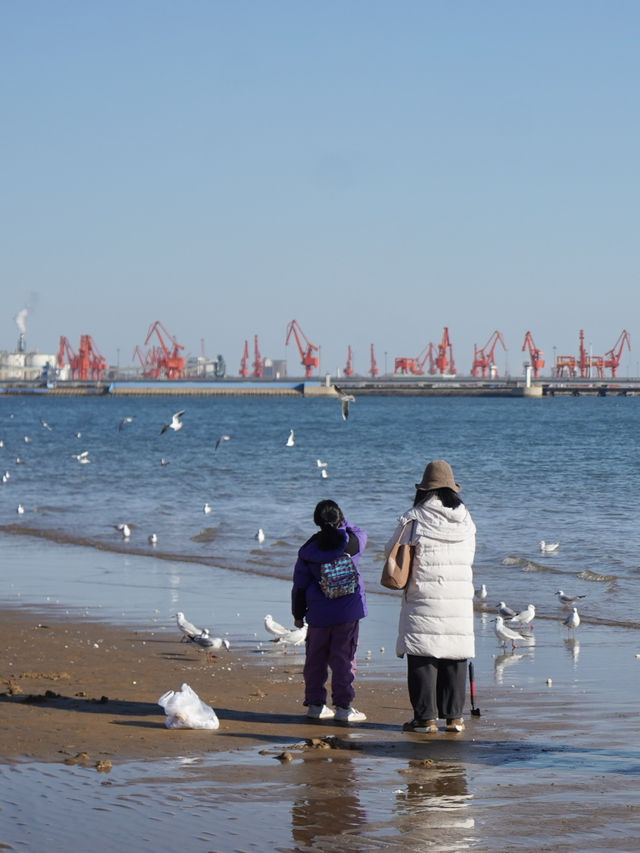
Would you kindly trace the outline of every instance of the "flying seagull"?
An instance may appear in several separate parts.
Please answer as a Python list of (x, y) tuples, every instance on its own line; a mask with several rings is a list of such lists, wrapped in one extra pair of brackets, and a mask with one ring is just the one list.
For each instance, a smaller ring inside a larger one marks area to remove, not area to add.
[(126, 416), (120, 420), (118, 427), (118, 430), (121, 431), (124, 427), (127, 424), (132, 422), (134, 417), (130, 416)]
[(169, 429), (176, 431), (182, 428), (183, 425), (181, 419), (182, 415), (186, 412), (182, 410), (173, 414), (171, 422), (163, 424), (161, 431), (161, 435)]
[(227, 441), (230, 440), (230, 436), (225, 434), (218, 437), (215, 444), (214, 449), (214, 453), (218, 448), (223, 441)]

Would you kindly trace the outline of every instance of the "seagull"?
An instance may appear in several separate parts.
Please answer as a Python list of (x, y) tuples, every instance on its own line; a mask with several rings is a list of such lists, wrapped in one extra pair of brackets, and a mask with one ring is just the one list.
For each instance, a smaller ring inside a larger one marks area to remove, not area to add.
[(532, 628), (530, 624), (535, 617), (535, 606), (530, 603), (526, 609), (509, 618), (509, 623), (516, 623), (522, 626), (528, 625)]
[(183, 425), (181, 419), (182, 415), (186, 412), (182, 410), (173, 414), (171, 422), (163, 424), (161, 431), (161, 435), (169, 429), (176, 431), (182, 428)]
[(567, 594), (562, 590), (560, 589), (556, 591), (555, 595), (557, 595), (560, 603), (569, 608), (575, 605), (579, 600), (583, 599), (587, 595), (578, 595), (572, 596)]
[(86, 464), (90, 463), (89, 455), (89, 451), (84, 451), (78, 454), (72, 454), (73, 458), (74, 458), (81, 464)]
[(206, 501), (203, 507), (203, 513), (206, 515), (210, 514), (212, 509), (209, 503), (207, 502)]
[(227, 441), (230, 440), (230, 436), (225, 434), (218, 437), (215, 444), (214, 449), (214, 453), (218, 448), (223, 441)]
[(126, 416), (120, 420), (118, 427), (118, 430), (121, 431), (124, 427), (127, 424), (132, 422), (134, 417), (130, 416)]
[(120, 531), (122, 535), (122, 538), (126, 540), (130, 538), (131, 532), (130, 526), (126, 523), (122, 523), (117, 525), (116, 524), (116, 529)]
[(264, 542), (265, 538), (265, 536), (264, 532), (262, 528), (259, 528), (256, 533), (254, 538), (260, 543)]
[(274, 620), (270, 614), (267, 614), (264, 618), (264, 625), (267, 632), (273, 635), (276, 639), (287, 634), (291, 633), (292, 629), (285, 628), (284, 626)]
[(205, 629), (199, 628), (185, 618), (184, 613), (179, 610), (175, 615), (177, 626), (184, 636), (184, 638), (191, 639), (204, 635), (209, 636), (209, 629)]
[(298, 628), (287, 631), (285, 634), (276, 637), (275, 642), (285, 645), (299, 646), (305, 641), (307, 633), (307, 626), (305, 623), (302, 628)]
[(28, 444), (29, 443), (31, 442), (31, 438), (27, 435), (25, 435), (24, 438), (24, 442)]
[(546, 553), (550, 553), (555, 551), (559, 546), (559, 541), (554, 543), (546, 543), (545, 540), (540, 540), (539, 545), (541, 552)]
[(295, 442), (294, 441), (294, 430), (290, 428), (290, 433), (285, 445), (285, 446), (290, 447), (294, 446)]
[(478, 601), (484, 601), (487, 597), (488, 593), (487, 592), (486, 584), (482, 584), (480, 588), (475, 590), (475, 596)]
[(343, 420), (346, 421), (349, 415), (349, 407), (350, 403), (355, 402), (355, 396), (348, 394), (341, 394), (340, 398), (341, 404), (341, 412)]
[(319, 468), (326, 468), (328, 463), (323, 461), (318, 458), (316, 461), (318, 469)]
[(16, 464), (23, 464), (23, 459), (22, 461), (21, 457), (17, 457), (16, 460)]
[(163, 456), (160, 461), (160, 464), (163, 466), (167, 466), (170, 464)]
[(154, 532), (149, 535), (148, 539), (149, 543), (150, 544), (155, 546), (157, 543), (158, 539), (157, 534)]
[(25, 510), (24, 511), (24, 507), (22, 504), (18, 504), (17, 509), (17, 513), (20, 515), (24, 514)]
[(516, 640), (522, 640), (522, 636), (517, 632), (505, 626), (503, 617), (499, 616), (492, 620), (496, 622), (494, 630), (496, 635), (504, 647), (508, 641), (510, 642), (512, 647), (512, 652), (516, 647)]
[(566, 618), (563, 623), (569, 630), (575, 633), (575, 629), (580, 625), (580, 617), (577, 609), (574, 605), (570, 614)]
[(499, 615), (505, 618), (509, 619), (517, 615), (515, 610), (509, 607), (504, 601), (500, 601), (498, 605), (498, 611)]
[(230, 649), (230, 644), (228, 640), (218, 637), (213, 638), (203, 632), (201, 635), (195, 636), (187, 636), (187, 641), (195, 644), (205, 652), (208, 660), (211, 660), (213, 651), (225, 648), (228, 652)]
[(40, 423), (42, 426), (44, 428), (48, 430), (52, 430), (52, 428), (46, 421), (41, 418), (40, 419)]
[(326, 468), (322, 468), (321, 471), (321, 478), (326, 479), (324, 478), (328, 478), (328, 474)]
[(7, 483), (10, 478), (10, 473), (7, 471), (3, 473), (2, 477), (2, 481), (5, 485)]

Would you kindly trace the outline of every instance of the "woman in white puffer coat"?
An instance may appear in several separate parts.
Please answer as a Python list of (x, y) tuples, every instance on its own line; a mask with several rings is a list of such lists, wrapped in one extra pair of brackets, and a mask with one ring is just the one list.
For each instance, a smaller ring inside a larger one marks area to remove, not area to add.
[(450, 465), (443, 460), (434, 460), (426, 466), (421, 482), (417, 484), (414, 506), (400, 517), (398, 525), (386, 549), (386, 554), (402, 533), (403, 541), (416, 545), (409, 583), (403, 593), (396, 650), (398, 657), (407, 655), (409, 696), (414, 712), (414, 718), (403, 726), (404, 731), (433, 733), (437, 731), (437, 718), (445, 719), (447, 731), (464, 731), (463, 710), (465, 700), (467, 659), (475, 655), (473, 600), (474, 593), (472, 567), (475, 551), (475, 526), (468, 511), (458, 495), (460, 487), (455, 481)]

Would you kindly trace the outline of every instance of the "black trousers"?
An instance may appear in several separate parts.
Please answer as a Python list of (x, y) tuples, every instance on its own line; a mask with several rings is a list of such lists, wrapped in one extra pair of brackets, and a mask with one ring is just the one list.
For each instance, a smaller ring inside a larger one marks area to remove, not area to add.
[(450, 719), (462, 716), (465, 702), (467, 661), (443, 659), (408, 654), (407, 658), (408, 662), (408, 688), (410, 701), (414, 711), (414, 718), (422, 720), (433, 719)]

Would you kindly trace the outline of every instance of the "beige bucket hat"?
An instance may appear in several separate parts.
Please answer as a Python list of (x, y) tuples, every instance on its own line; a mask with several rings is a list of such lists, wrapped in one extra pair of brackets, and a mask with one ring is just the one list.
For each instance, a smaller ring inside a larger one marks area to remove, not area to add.
[(458, 492), (460, 491), (461, 487), (454, 479), (452, 468), (445, 460), (433, 460), (427, 464), (423, 474), (421, 482), (415, 484), (416, 489), (428, 491), (434, 489), (446, 487)]

